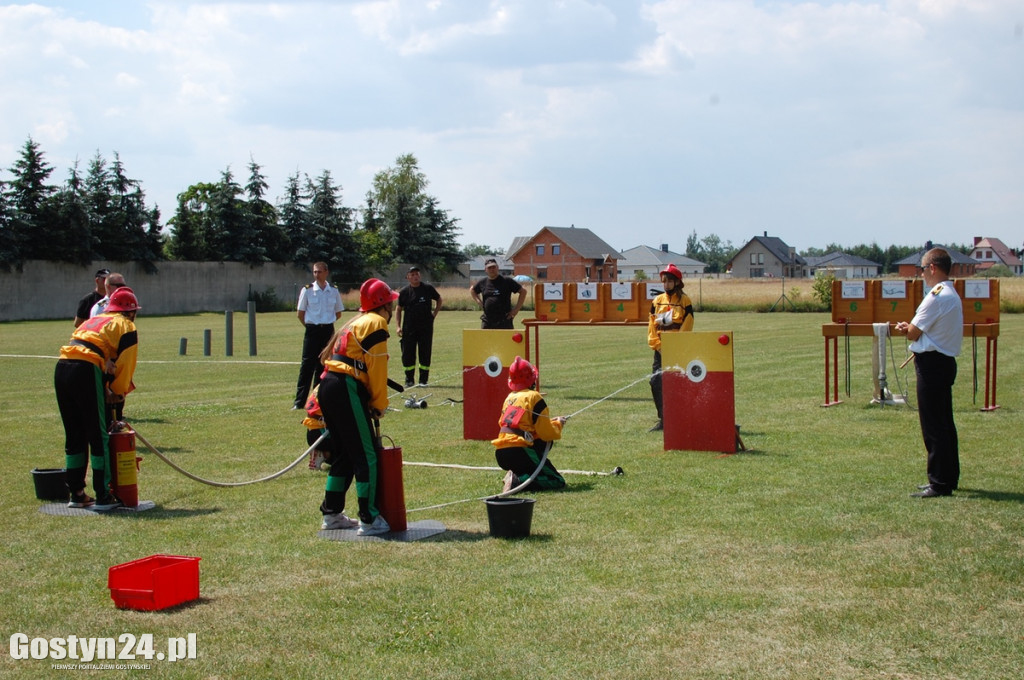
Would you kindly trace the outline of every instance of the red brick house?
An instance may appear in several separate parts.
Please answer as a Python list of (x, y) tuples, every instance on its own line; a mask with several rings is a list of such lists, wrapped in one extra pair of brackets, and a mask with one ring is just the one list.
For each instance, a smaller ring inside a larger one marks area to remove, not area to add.
[(541, 281), (569, 281), (612, 282), (617, 281), (617, 264), (621, 254), (588, 229), (571, 227), (567, 228), (546, 226), (532, 237), (516, 237), (505, 257), (514, 263), (514, 275), (526, 275)]
[(934, 244), (928, 241), (923, 249), (896, 262), (898, 276), (905, 278), (921, 278), (922, 272), (920, 265), (923, 255), (934, 247), (943, 248), (951, 255), (952, 265), (950, 278), (968, 278), (974, 276), (977, 265), (977, 261), (955, 249), (939, 244)]

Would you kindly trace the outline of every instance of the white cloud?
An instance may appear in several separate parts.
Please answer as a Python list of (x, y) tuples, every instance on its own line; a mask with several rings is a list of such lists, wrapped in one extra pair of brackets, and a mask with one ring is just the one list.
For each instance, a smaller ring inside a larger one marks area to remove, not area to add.
[(617, 247), (667, 242), (680, 249), (691, 230), (740, 243), (766, 229), (799, 248), (836, 240), (828, 230), (859, 240), (964, 242), (979, 229), (1012, 243), (1024, 201), (1019, 185), (1024, 155), (1024, 92), (1016, 85), (1024, 62), (1024, 12), (1016, 1), (764, 2), (729, 0), (634, 2), (411, 1), (270, 3), (160, 2), (127, 5), (99, 0), (85, 7), (63, 2), (0, 6), (1, 167), (10, 167), (29, 135), (35, 137), (62, 179), (75, 158), (119, 152), (128, 171), (170, 218), (175, 195), (194, 182), (216, 180), (226, 166), (242, 175), (251, 156), (264, 167), (276, 196), (290, 174), (332, 172), (347, 205), (359, 205), (374, 173), (403, 153), (415, 153), (442, 205), (462, 220), (463, 240), (502, 246), (547, 224), (589, 226)]

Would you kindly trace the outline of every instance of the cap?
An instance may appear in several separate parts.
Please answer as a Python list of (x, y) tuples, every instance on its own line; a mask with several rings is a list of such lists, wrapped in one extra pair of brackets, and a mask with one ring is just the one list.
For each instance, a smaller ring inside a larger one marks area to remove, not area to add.
[(93, 278), (106, 278), (109, 274), (111, 270), (104, 268), (100, 268), (102, 269), (97, 270)]
[(419, 273), (420, 269), (418, 266), (410, 266), (408, 270), (409, 273), (414, 272), (414, 271)]

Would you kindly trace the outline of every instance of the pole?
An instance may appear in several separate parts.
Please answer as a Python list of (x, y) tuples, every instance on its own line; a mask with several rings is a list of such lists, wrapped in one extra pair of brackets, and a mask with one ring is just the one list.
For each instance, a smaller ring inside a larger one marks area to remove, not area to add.
[(249, 337), (249, 356), (257, 356), (256, 323), (256, 308), (255, 301), (249, 301), (247, 304)]
[(225, 322), (226, 326), (225, 333), (225, 356), (233, 356), (233, 312), (230, 310), (226, 310), (225, 315)]

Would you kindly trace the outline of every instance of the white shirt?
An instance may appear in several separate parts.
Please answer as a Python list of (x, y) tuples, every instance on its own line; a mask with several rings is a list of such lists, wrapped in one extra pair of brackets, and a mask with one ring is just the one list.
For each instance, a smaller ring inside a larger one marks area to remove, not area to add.
[(109, 296), (105, 296), (102, 298), (93, 305), (90, 311), (90, 318), (96, 317), (100, 314), (104, 313), (106, 305), (108, 304), (110, 299)]
[(926, 294), (917, 309), (911, 323), (922, 331), (922, 335), (916, 340), (910, 343), (909, 350), (915, 353), (937, 351), (948, 356), (955, 357), (959, 355), (963, 340), (963, 313), (962, 302), (955, 290), (952, 282), (948, 280), (937, 284)]
[(332, 324), (337, 320), (337, 313), (345, 311), (339, 290), (328, 283), (322, 291), (315, 282), (302, 288), (300, 292), (297, 307), (297, 311), (305, 311), (304, 323), (313, 325)]

